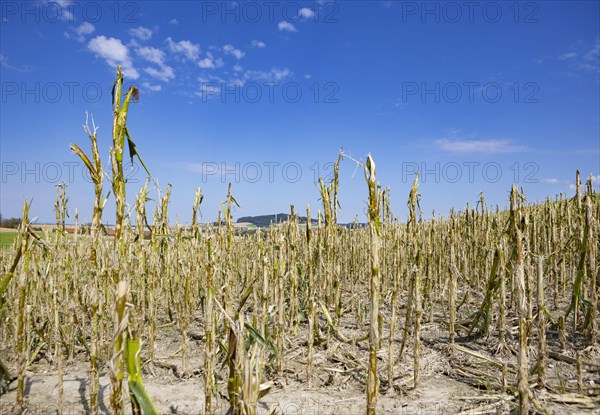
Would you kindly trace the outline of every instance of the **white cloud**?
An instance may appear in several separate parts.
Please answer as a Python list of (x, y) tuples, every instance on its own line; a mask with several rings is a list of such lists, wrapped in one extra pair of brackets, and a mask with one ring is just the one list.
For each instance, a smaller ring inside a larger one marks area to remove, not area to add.
[(244, 57), (245, 55), (246, 54), (239, 49), (236, 49), (233, 45), (229, 44), (228, 44), (224, 46), (223, 47), (223, 52), (230, 55), (234, 56), (238, 60)]
[(235, 72), (239, 72), (243, 71), (243, 67), (240, 65), (236, 63), (233, 67), (233, 69)]
[(566, 62), (571, 71), (570, 75), (577, 76), (578, 71), (582, 71), (596, 73), (600, 72), (600, 37), (597, 37), (592, 44), (585, 44), (580, 41), (575, 43), (570, 47), (570, 51), (557, 57), (558, 60)]
[(162, 65), (164, 64), (165, 53), (161, 50), (156, 48), (150, 47), (141, 47), (135, 51), (144, 59), (150, 62)]
[(308, 8), (304, 7), (306, 8), (301, 8), (299, 11), (299, 16), (303, 17), (301, 18), (309, 19), (313, 17), (314, 17), (315, 13), (312, 9)]
[(140, 26), (139, 27), (130, 29), (128, 31), (129, 35), (133, 37), (137, 38), (143, 41), (149, 40), (152, 36), (154, 30)]
[(558, 59), (562, 61), (567, 60), (574, 58), (578, 56), (578, 54), (574, 52), (568, 52), (570, 53), (566, 53), (559, 56)]
[(265, 48), (266, 46), (266, 44), (264, 42), (256, 40), (252, 40), (251, 45), (254, 48)]
[[(564, 179), (552, 178), (543, 179), (543, 182), (549, 184), (557, 184), (568, 185), (568, 189), (575, 190), (576, 186), (572, 180)], [(591, 175), (592, 185), (598, 185), (600, 182), (600, 175), (595, 175), (597, 176)], [(586, 184), (590, 176), (584, 177), (582, 174), (581, 178), (582, 182), (582, 189)]]
[(141, 84), (143, 88), (149, 90), (153, 92), (158, 92), (162, 90), (162, 86), (160, 85), (154, 85), (147, 83), (149, 82), (145, 82)]
[(179, 21), (175, 18), (174, 18), (170, 20), (169, 23), (169, 24), (178, 25), (179, 23)]
[(244, 81), (254, 81), (273, 82), (277, 82), (282, 80), (288, 77), (293, 73), (287, 68), (279, 69), (281, 68), (273, 67), (270, 72), (258, 71), (246, 71), (244, 74)]
[[(591, 175), (591, 179), (593, 187), (594, 185), (596, 186), (600, 184), (600, 175), (595, 175), (597, 176)], [(588, 180), (590, 177), (589, 175), (584, 177), (583, 174), (581, 177), (582, 185), (586, 184)]]
[(0, 66), (5, 67), (9, 69), (14, 70), (21, 72), (29, 72), (37, 68), (28, 65), (16, 66), (10, 64), (8, 58), (4, 55), (0, 53)]
[(195, 94), (199, 96), (209, 97), (213, 97), (221, 91), (221, 86), (218, 84), (211, 82), (207, 82), (201, 81), (200, 90)]
[(584, 56), (584, 60), (585, 59), (589, 61), (593, 61), (598, 62), (598, 61), (600, 57), (600, 37), (598, 38), (597, 38), (594, 44), (588, 51)]
[(293, 24), (286, 21), (282, 21), (278, 23), (278, 29), (281, 31), (297, 32), (297, 30)]
[(173, 52), (182, 54), (189, 60), (193, 61), (197, 61), (199, 57), (200, 51), (199, 45), (195, 44), (188, 40), (183, 40), (178, 42), (174, 42), (169, 36), (166, 40), (170, 50)]
[(273, 68), (270, 72), (275, 78), (275, 79), (280, 80), (285, 78), (291, 75), (291, 71), (287, 68), (281, 69), (277, 68)]
[(202, 68), (203, 69), (214, 69), (215, 67), (215, 62), (211, 59), (209, 58), (205, 58), (198, 62), (198, 66)]
[(596, 64), (581, 63), (577, 65), (577, 68), (582, 70), (592, 72), (596, 72), (600, 70), (600, 66), (599, 66)]
[(144, 71), (149, 74), (149, 75), (162, 81), (167, 82), (170, 80), (175, 78), (174, 69), (169, 66), (162, 66), (158, 69), (152, 67), (148, 67), (144, 68)]
[(86, 35), (93, 33), (95, 30), (95, 26), (91, 23), (87, 22), (84, 22), (74, 30), (77, 34)]
[[(75, 38), (79, 42), (84, 42), (86, 36), (92, 34), (97, 29), (94, 25), (89, 22), (84, 22), (78, 26), (71, 28), (71, 32), (75, 33)], [(65, 31), (64, 34), (67, 39), (71, 39), (71, 33)]]
[(108, 38), (104, 36), (97, 36), (89, 41), (87, 46), (89, 50), (93, 52), (96, 56), (104, 59), (108, 65), (115, 69), (116, 66), (121, 65), (126, 76), (132, 79), (136, 79), (139, 78), (139, 73), (133, 66), (128, 49), (119, 39), (113, 38)]
[(165, 82), (175, 78), (175, 74), (173, 68), (165, 64), (165, 53), (159, 49), (151, 47), (141, 47), (136, 50), (137, 54), (147, 61), (158, 65), (159, 69), (148, 67), (144, 68), (144, 71), (153, 77)]
[(211, 69), (218, 68), (223, 66), (223, 62), (222, 59), (218, 58), (219, 59), (214, 59), (214, 57), (211, 52), (207, 52), (206, 57), (198, 62), (199, 67), (205, 69)]
[(209, 58), (207, 58), (200, 60), (198, 63), (199, 67), (205, 69), (210, 69), (215, 68), (215, 64), (213, 60)]
[(523, 146), (516, 144), (509, 140), (500, 139), (482, 140), (471, 140), (449, 139), (445, 138), (436, 140), (434, 144), (440, 149), (447, 152), (458, 153), (486, 153), (490, 154), (509, 153), (522, 152), (528, 150)]
[(60, 20), (73, 22), (75, 20), (72, 11), (74, 7), (73, 1), (69, 0), (42, 0), (42, 4), (46, 5), (47, 9), (46, 13), (53, 19), (59, 18)]
[(216, 75), (210, 74), (204, 74), (198, 78), (200, 85), (200, 89), (194, 94), (205, 97), (213, 98), (219, 94), (222, 88), (228, 89), (243, 87), (248, 82), (278, 82), (292, 75), (292, 72), (287, 68), (282, 69), (275, 67), (268, 71), (246, 71), (242, 73), (243, 69), (240, 65), (235, 65), (233, 68), (236, 74), (228, 79), (224, 79)]
[[(86, 36), (94, 32), (95, 30), (95, 26), (91, 23), (87, 22), (83, 22), (82, 24), (76, 27), (70, 29), (76, 34), (76, 39), (80, 42), (84, 42)], [(68, 38), (70, 38), (70, 36), (66, 31), (64, 35)]]
[(393, 2), (388, 0), (384, 1), (381, 1), (382, 6), (385, 8), (391, 8), (393, 6)]

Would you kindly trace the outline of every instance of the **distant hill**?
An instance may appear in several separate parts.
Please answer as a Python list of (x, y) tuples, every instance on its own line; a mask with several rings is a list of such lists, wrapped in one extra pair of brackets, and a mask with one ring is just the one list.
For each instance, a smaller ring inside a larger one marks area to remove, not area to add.
[[(253, 224), (258, 227), (268, 227), (272, 224), (282, 223), (288, 221), (290, 217), (290, 215), (286, 213), (280, 213), (278, 214), (265, 215), (255, 216), (251, 216), (241, 217), (237, 219), (237, 223), (249, 223)], [(299, 223), (306, 224), (307, 218), (302, 215), (299, 219)], [(337, 225), (349, 228), (355, 225), (351, 223), (349, 224), (339, 224)], [(311, 223), (314, 225), (318, 224), (318, 219), (311, 219)], [(366, 224), (362, 223), (358, 223), (358, 227), (366, 226)]]
[[(258, 227), (268, 227), (272, 224), (282, 223), (288, 221), (291, 215), (284, 213), (279, 214), (264, 215), (256, 216), (252, 216), (240, 217), (237, 221), (237, 223), (249, 223), (253, 224)], [(299, 217), (299, 222), (303, 224), (307, 222), (307, 217)], [(312, 224), (317, 224), (317, 219), (311, 219)]]

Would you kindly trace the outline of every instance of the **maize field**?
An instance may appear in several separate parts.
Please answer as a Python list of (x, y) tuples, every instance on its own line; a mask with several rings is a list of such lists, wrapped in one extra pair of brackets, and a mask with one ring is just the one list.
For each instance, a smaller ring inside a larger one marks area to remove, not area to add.
[[(332, 182), (319, 181), (322, 206), (290, 207), (290, 220), (245, 234), (234, 230), (235, 188), (230, 187), (214, 224), (200, 224), (199, 212), (204, 196), (198, 188), (189, 225), (170, 224), (168, 210), (171, 187), (164, 188), (152, 212), (148, 197), (150, 180), (138, 191), (135, 206), (126, 207), (122, 164), (125, 139), (141, 162), (126, 126), (129, 101), (137, 91), (123, 92), (120, 68), (115, 82), (111, 188), (118, 215), (114, 236), (102, 235), (102, 212), (107, 200), (95, 128), (85, 127), (91, 144), (91, 158), (77, 144), (71, 147), (90, 169), (95, 197), (91, 235), (65, 233), (66, 188), (57, 188), (56, 232), (34, 232), (29, 216), (30, 202), (24, 202), (22, 225), (12, 247), (0, 250), (0, 413), (269, 414), (462, 414), (528, 413), (585, 414), (600, 413), (600, 352), (598, 311), (600, 227), (600, 200), (589, 179), (583, 186), (578, 171), (576, 196), (549, 198), (543, 203), (528, 204), (525, 191), (512, 186), (505, 208), (487, 206), (483, 193), (477, 206), (449, 212), (447, 216), (424, 218), (419, 207), (418, 177), (407, 192), (409, 217), (397, 218), (390, 209), (390, 192), (379, 185), (372, 156), (362, 164), (339, 153)], [(355, 163), (364, 174), (364, 193), (368, 206), (368, 226), (337, 226), (339, 163)]]

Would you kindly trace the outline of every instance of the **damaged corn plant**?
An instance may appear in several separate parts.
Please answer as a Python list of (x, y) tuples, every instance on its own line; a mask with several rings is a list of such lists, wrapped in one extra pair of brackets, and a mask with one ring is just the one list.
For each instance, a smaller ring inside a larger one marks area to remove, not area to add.
[[(83, 126), (92, 148), (88, 154), (76, 143), (70, 148), (83, 161), (92, 179), (92, 221), (89, 234), (75, 226), (75, 238), (68, 231), (68, 187), (57, 188), (57, 232), (33, 230), (30, 201), (24, 203), (22, 224), (12, 249), (0, 249), (0, 400), (20, 414), (33, 403), (36, 378), (42, 370), (55, 379), (57, 413), (71, 411), (149, 414), (170, 412), (247, 415), (288, 412), (277, 404), (290, 388), (307, 391), (349, 390), (343, 413), (398, 413), (391, 402), (408, 405), (442, 376), (465, 385), (478, 399), (457, 399), (450, 412), (589, 413), (600, 408), (598, 321), (600, 201), (589, 177), (583, 187), (577, 171), (575, 196), (560, 195), (540, 203), (529, 203), (524, 189), (508, 188), (505, 206), (489, 206), (482, 192), (475, 206), (427, 218), (421, 213), (419, 179), (397, 191), (408, 212), (405, 218), (393, 215), (390, 190), (380, 185), (372, 155), (360, 163), (340, 151), (330, 180), (318, 180), (323, 210), (308, 206), (302, 218), (291, 205), (289, 219), (266, 228), (240, 232), (233, 222), (238, 204), (231, 185), (219, 196), (198, 191), (191, 196), (189, 225), (170, 222), (169, 203), (174, 187), (159, 188), (157, 180), (150, 177), (139, 189), (126, 182), (123, 167), (125, 142), (148, 174), (126, 122), (139, 92), (133, 86), (124, 91), (120, 67), (113, 91), (113, 120), (110, 175), (102, 167), (101, 137), (93, 118)], [(360, 188), (367, 206), (366, 224), (338, 225), (341, 161), (363, 169), (365, 180), (345, 183)], [(157, 380), (166, 378), (173, 384), (192, 382), (195, 406), (182, 408), (158, 395)], [(217, 217), (200, 222), (203, 202), (222, 206)], [(103, 225), (102, 214), (112, 199), (116, 214), (114, 227)], [(83, 388), (73, 391), (73, 371), (84, 366)], [(128, 209), (127, 189), (138, 195)]]

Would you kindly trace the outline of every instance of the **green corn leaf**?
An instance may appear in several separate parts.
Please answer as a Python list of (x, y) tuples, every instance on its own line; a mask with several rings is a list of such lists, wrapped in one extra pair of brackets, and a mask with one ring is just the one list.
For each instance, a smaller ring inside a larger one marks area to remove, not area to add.
[(253, 290), (253, 284), (250, 284), (244, 293), (240, 301), (239, 307), (238, 307), (237, 311), (238, 315), (239, 313), (245, 304), (246, 302)]
[(134, 339), (128, 336), (126, 341), (125, 350), (127, 357), (127, 368), (129, 377), (128, 384), (130, 390), (130, 394), (142, 410), (143, 415), (153, 415), (158, 413), (144, 387), (142, 379), (140, 352), (141, 348), (139, 339)]
[(144, 385), (140, 382), (129, 380), (128, 385), (131, 392), (132, 392), (144, 415), (150, 415), (159, 414), (149, 397), (146, 390), (145, 391)]
[(124, 130), (125, 131), (125, 135), (128, 141), (129, 154), (131, 159), (132, 164), (134, 156), (137, 156), (138, 159), (142, 165), (149, 176), (152, 176), (147, 167), (140, 156), (136, 148), (135, 144), (131, 138), (128, 130), (126, 126)]
[(250, 338), (254, 341), (258, 340), (261, 343), (273, 354), (275, 354), (275, 348), (272, 342), (270, 341), (265, 340), (259, 332), (249, 324), (245, 323), (244, 326), (247, 330), (249, 334), (249, 338)]

